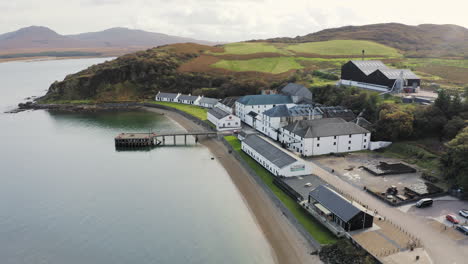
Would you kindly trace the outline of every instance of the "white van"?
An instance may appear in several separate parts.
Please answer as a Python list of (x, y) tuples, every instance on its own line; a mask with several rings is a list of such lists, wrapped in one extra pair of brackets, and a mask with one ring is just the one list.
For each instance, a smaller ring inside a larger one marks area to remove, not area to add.
[(416, 203), (416, 207), (421, 208), (425, 207), (432, 206), (433, 202), (434, 201), (430, 198), (424, 198), (420, 200)]

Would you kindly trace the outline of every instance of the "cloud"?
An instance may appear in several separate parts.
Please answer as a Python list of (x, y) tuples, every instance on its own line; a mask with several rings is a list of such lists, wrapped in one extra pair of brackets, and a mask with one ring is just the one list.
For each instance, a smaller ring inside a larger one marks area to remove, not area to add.
[(275, 37), (303, 35), (326, 28), (349, 25), (359, 25), (371, 23), (397, 22), (416, 25), (422, 23), (457, 24), (468, 27), (468, 23), (464, 10), (468, 10), (468, 4), (463, 0), (446, 0), (443, 5), (421, 0), (393, 0), (392, 5), (386, 5), (384, 10), (373, 0), (356, 0), (352, 1), (334, 0), (321, 1), (307, 0), (140, 0), (43, 0), (39, 2), (35, 0), (17, 0), (13, 1), (0, 1), (0, 8), (3, 12), (0, 18), (0, 32), (12, 31), (32, 24), (48, 26), (62, 34), (69, 34), (101, 30), (113, 27), (127, 27), (169, 34), (216, 41), (234, 41)]

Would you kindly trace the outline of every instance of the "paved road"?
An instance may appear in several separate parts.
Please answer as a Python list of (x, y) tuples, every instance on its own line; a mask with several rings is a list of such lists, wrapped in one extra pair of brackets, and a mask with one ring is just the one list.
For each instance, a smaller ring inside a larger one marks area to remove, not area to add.
[(309, 161), (315, 164), (313, 173), (320, 177), (337, 188), (363, 202), (367, 203), (369, 208), (376, 209), (380, 215), (384, 216), (394, 223), (404, 228), (422, 241), (423, 245), (430, 256), (435, 263), (448, 264), (457, 264), (468, 263), (468, 246), (464, 243), (458, 243), (434, 229), (424, 221), (424, 218), (409, 214), (403, 212), (382, 202), (361, 189), (351, 185), (330, 172), (323, 169), (313, 161)]

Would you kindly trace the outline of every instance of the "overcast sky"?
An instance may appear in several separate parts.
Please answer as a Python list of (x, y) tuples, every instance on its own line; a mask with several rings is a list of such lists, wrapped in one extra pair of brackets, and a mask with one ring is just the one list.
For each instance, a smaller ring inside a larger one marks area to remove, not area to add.
[(360, 25), (374, 23), (396, 22), (414, 25), (425, 23), (444, 24), (457, 24), (468, 28), (468, 0), (394, 0), (388, 1), (372, 0), (207, 0), (10, 0), (0, 0), (0, 34), (31, 25), (47, 26), (61, 34), (71, 34), (101, 30), (112, 27), (125, 27), (213, 41), (234, 41), (285, 36), (305, 35), (326, 28), (349, 25)]

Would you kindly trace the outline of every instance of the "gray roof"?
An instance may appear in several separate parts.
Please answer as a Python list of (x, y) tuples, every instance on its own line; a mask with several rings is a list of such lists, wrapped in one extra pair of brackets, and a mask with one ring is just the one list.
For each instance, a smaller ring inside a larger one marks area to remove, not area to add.
[(199, 96), (184, 95), (180, 95), (178, 99), (178, 100), (182, 100), (195, 101), (198, 97)]
[(279, 104), (288, 104), (292, 103), (292, 99), (288, 96), (284, 95), (279, 95), (273, 94), (275, 95), (247, 95), (242, 97), (238, 99), (238, 102), (245, 105), (260, 105)]
[(288, 108), (284, 105), (278, 105), (262, 113), (265, 115), (271, 117), (285, 117), (289, 116), (289, 112)]
[(161, 98), (175, 99), (176, 98), (178, 94), (174, 93), (167, 93), (159, 92), (156, 97)]
[(411, 70), (407, 69), (379, 69), (379, 71), (389, 79), (397, 79), (399, 78), (401, 73), (403, 73), (403, 78), (406, 79), (420, 79), (420, 77), (413, 73)]
[(312, 92), (307, 88), (302, 85), (297, 84), (293, 83), (290, 83), (283, 88), (282, 88), (281, 92), (284, 94), (292, 96), (297, 96), (309, 99), (312, 99)]
[(235, 102), (241, 97), (227, 97), (223, 99), (219, 102), (222, 104), (227, 106), (231, 108), (235, 105)]
[(378, 69), (388, 69), (388, 68), (383, 62), (376, 60), (351, 60), (352, 63), (361, 70), (364, 74), (368, 75)]
[(291, 116), (308, 116), (309, 114), (312, 115), (323, 114), (321, 110), (318, 108), (314, 108), (313, 105), (303, 104), (299, 105), (297, 105), (293, 107), (289, 108), (290, 117)]
[(255, 134), (249, 134), (242, 142), (246, 144), (252, 148), (261, 155), (268, 160), (278, 167), (282, 168), (293, 163), (297, 161), (297, 160), (277, 147), (268, 142)]
[(204, 97), (200, 99), (199, 103), (202, 104), (209, 104), (216, 105), (214, 104), (218, 103), (219, 99)]
[(334, 118), (336, 117), (345, 119), (346, 121), (350, 121), (354, 119), (355, 119), (355, 115), (352, 111), (341, 106), (320, 106), (319, 108), (322, 113), (323, 113), (324, 117), (330, 118)]
[(218, 119), (224, 118), (225, 117), (231, 114), (217, 107), (215, 107), (211, 109), (207, 112), (209, 113)]
[(359, 213), (363, 212), (343, 197), (334, 191), (323, 185), (319, 185), (319, 186), (312, 190), (309, 194), (309, 196), (316, 200), (323, 206), (343, 220), (343, 221), (348, 222)]
[(336, 136), (352, 134), (360, 134), (369, 133), (369, 131), (361, 127), (354, 123), (348, 122), (340, 118), (321, 118), (323, 119), (305, 120), (300, 120), (288, 125), (284, 129), (299, 136), (303, 138), (312, 138), (321, 137)]

